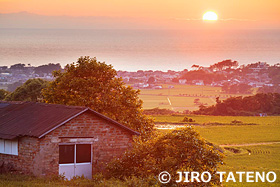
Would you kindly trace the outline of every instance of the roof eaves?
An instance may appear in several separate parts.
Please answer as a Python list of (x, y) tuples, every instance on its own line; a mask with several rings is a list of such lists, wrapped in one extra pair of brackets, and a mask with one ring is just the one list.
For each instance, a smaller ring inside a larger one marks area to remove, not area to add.
[(17, 135), (7, 134), (0, 133), (0, 138), (3, 139), (7, 139), (11, 140), (17, 137)]
[(89, 111), (89, 108), (85, 108), (85, 109), (69, 118), (56, 126), (42, 134), (37, 138), (41, 138), (54, 130), (63, 125), (67, 122), (78, 116), (83, 113), (87, 111), (88, 109)]

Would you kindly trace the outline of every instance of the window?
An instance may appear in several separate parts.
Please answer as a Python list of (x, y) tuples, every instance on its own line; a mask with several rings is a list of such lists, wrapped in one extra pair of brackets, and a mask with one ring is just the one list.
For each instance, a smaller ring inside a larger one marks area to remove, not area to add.
[(77, 144), (76, 147), (76, 163), (80, 163), (91, 162), (91, 145), (89, 144)]
[(0, 139), (0, 153), (14, 155), (18, 155), (18, 140), (8, 140)]
[(74, 163), (74, 145), (60, 145), (59, 148), (59, 164), (65, 164)]
[(86, 163), (91, 162), (91, 144), (76, 144), (72, 145), (59, 145), (59, 164), (65, 164), (82, 163)]

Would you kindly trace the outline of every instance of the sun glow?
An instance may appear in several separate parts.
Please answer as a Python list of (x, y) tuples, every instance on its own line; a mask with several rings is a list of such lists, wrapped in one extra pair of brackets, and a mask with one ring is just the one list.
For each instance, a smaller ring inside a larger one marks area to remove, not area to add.
[(203, 16), (203, 20), (208, 21), (214, 21), (218, 20), (218, 17), (216, 13), (211, 11), (206, 12)]

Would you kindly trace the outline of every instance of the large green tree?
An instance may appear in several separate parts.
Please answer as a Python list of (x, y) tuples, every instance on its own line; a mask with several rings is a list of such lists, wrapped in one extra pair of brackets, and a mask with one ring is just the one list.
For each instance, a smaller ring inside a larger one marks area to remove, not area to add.
[(6, 96), (5, 100), (10, 101), (25, 101), (42, 102), (43, 100), (42, 95), (41, 93), (42, 89), (46, 88), (48, 81), (41, 79), (37, 78), (39, 79), (31, 79), (27, 80), (24, 84), (16, 88), (15, 91), (14, 91)]
[[(133, 149), (126, 152), (122, 158), (113, 160), (108, 166), (108, 176), (122, 179), (134, 176), (141, 178), (154, 177), (156, 178), (162, 171), (166, 171), (170, 173), (172, 179), (168, 185), (169, 186), (185, 186), (186, 183), (179, 184), (174, 181), (178, 179), (177, 171), (188, 171), (190, 172), (195, 171), (200, 173), (207, 171), (211, 174), (212, 178), (211, 182), (207, 183), (207, 186), (214, 186), (219, 184), (219, 180), (215, 174), (218, 168), (223, 162), (223, 155), (218, 148), (202, 139), (198, 133), (193, 128), (188, 126), (171, 132), (157, 135), (153, 138), (145, 142), (138, 141), (134, 145)], [(189, 186), (201, 186), (201, 183), (188, 183)]]
[(111, 118), (141, 133), (143, 138), (148, 138), (153, 131), (153, 125), (152, 120), (148, 119), (143, 113), (142, 108), (142, 102), (138, 97), (140, 90), (134, 90), (131, 86), (126, 86), (121, 78), (116, 77), (117, 74), (111, 65), (108, 65), (103, 62), (99, 62), (96, 58), (84, 57), (80, 57), (76, 63), (68, 64), (65, 68), (65, 72), (57, 71), (54, 72), (54, 76), (55, 80), (51, 82), (49, 86), (45, 89), (43, 91), (45, 102), (50, 103), (81, 106), (86, 106)]

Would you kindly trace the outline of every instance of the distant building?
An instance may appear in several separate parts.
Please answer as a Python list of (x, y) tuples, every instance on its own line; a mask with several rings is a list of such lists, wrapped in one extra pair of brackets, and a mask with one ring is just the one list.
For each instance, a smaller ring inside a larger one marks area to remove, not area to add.
[(191, 82), (194, 84), (197, 85), (204, 85), (204, 81), (202, 80), (195, 80)]
[(179, 79), (179, 84), (186, 84), (187, 80), (185, 79)]

